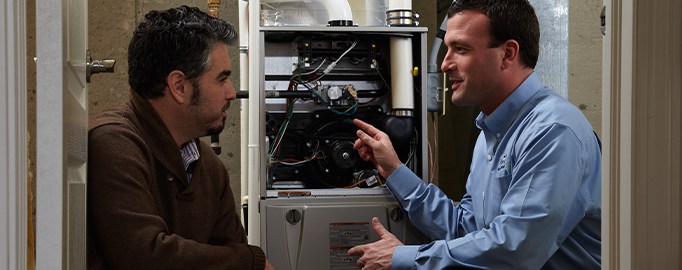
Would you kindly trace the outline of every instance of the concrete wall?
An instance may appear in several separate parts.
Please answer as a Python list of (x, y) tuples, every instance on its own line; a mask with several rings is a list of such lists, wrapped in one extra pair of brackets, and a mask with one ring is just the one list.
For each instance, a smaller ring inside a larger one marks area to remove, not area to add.
[(580, 109), (584, 114), (596, 132), (601, 138), (602, 114), (601, 104), (602, 98), (602, 71), (602, 41), (603, 37), (600, 31), (600, 15), (603, 5), (602, 0), (571, 0), (569, 7), (569, 91), (568, 100)]
[[(128, 99), (128, 77), (127, 48), (136, 25), (142, 20), (148, 11), (166, 9), (182, 5), (195, 6), (207, 12), (208, 6), (205, 0), (166, 1), (144, 0), (126, 0), (118, 1), (96, 0), (89, 0), (89, 46), (93, 59), (112, 58), (116, 60), (115, 73), (111, 74), (98, 74), (93, 76), (89, 85), (89, 117), (105, 109), (115, 107), (124, 102)], [(220, 135), (222, 151), (219, 157), (226, 166), (229, 173), (236, 204), (240, 205), (240, 144), (239, 101), (232, 101), (231, 109), (227, 111), (226, 129)], [(221, 4), (221, 10), (219, 17), (233, 24), (238, 29), (237, 0), (227, 1), (223, 0)], [(238, 44), (233, 44), (228, 49), (233, 72), (230, 79), (235, 88), (239, 90), (239, 63)]]
[[(95, 74), (89, 86), (89, 115), (91, 116), (105, 109), (114, 107), (124, 102), (128, 97), (127, 70), (127, 47), (135, 26), (149, 10), (164, 9), (181, 5), (196, 6), (207, 12), (208, 8), (205, 0), (168, 1), (152, 0), (123, 0), (117, 1), (89, 0), (89, 46), (93, 59), (113, 58), (117, 61), (114, 74)], [(571, 0), (569, 10), (569, 100), (582, 110), (597, 132), (601, 135), (601, 64), (602, 42), (599, 30), (599, 14), (602, 4), (602, 0)], [(467, 154), (473, 146), (472, 142), (478, 130), (472, 127), (472, 122), (477, 112), (471, 107), (459, 108), (452, 106), (446, 96), (446, 102), (449, 113), (448, 117), (437, 117), (438, 131), (438, 159), (434, 183), (439, 184), (451, 197), (458, 199), (463, 193), (464, 182), (468, 173)], [(222, 151), (220, 155), (229, 172), (236, 202), (240, 204), (240, 130), (238, 102), (234, 102), (228, 113), (226, 128), (220, 136)], [(27, 22), (28, 100), (29, 133), (35, 138), (35, 89), (35, 64), (33, 60), (35, 53), (35, 1), (27, 1)], [(429, 27), (429, 49), (444, 13), (437, 14), (437, 9), (446, 11), (450, 0), (413, 0), (413, 7), (420, 15), (420, 26)], [(237, 0), (222, 0), (220, 18), (233, 23), (238, 29)], [(235, 88), (239, 89), (239, 68), (238, 45), (233, 45), (229, 49), (233, 73), (231, 80)], [(31, 140), (29, 147), (32, 171), (35, 176), (36, 163), (41, 161), (36, 158), (35, 140)], [(429, 138), (433, 140), (433, 131), (430, 127)], [(441, 47), (441, 59), (445, 51)]]

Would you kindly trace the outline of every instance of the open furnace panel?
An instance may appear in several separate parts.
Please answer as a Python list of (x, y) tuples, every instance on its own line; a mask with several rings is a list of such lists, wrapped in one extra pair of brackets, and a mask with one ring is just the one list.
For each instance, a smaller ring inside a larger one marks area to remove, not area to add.
[[(357, 258), (345, 255), (352, 246), (380, 240), (370, 225), (372, 218), (377, 217), (386, 228), (405, 244), (424, 244), (423, 235), (411, 225), (377, 173), (373, 164), (362, 160), (353, 146), (358, 128), (353, 123), (353, 119), (358, 118), (375, 126), (389, 134), (401, 160), (420, 177), (426, 180), (426, 101), (424, 68), (426, 64), (426, 28), (407, 27), (261, 27), (261, 66), (265, 69), (260, 79), (263, 96), (262, 134), (266, 135), (262, 154), (266, 168), (262, 168), (260, 211), (260, 245), (275, 268), (292, 270), (321, 269), (355, 269)], [(393, 37), (409, 41), (412, 49), (408, 54), (391, 52)], [(397, 95), (393, 83), (395, 75), (410, 79), (410, 88)], [(394, 70), (392, 62), (404, 60), (399, 57), (409, 58), (414, 65), (401, 73)], [(410, 109), (394, 108), (395, 98), (414, 100), (414, 107)]]
[[(265, 100), (266, 168), (265, 186), (266, 190), (361, 188), (378, 188), (384, 183), (371, 162), (363, 161), (352, 148), (358, 128), (353, 124), (353, 119), (358, 118), (375, 126), (389, 134), (401, 160), (417, 174), (422, 175), (424, 168), (425, 111), (422, 104), (425, 99), (421, 91), (424, 77), (419, 70), (424, 64), (422, 51), (425, 32), (413, 32), (382, 27), (353, 27), (332, 31), (328, 28), (307, 28), (304, 32), (299, 29), (274, 28), (262, 32)], [(413, 43), (414, 52), (403, 56), (413, 58), (414, 65), (417, 69), (414, 75), (414, 89), (407, 94), (415, 101), (415, 108), (406, 115), (396, 115), (391, 103), (394, 94), (391, 90), (392, 75), (390, 37), (410, 37)]]

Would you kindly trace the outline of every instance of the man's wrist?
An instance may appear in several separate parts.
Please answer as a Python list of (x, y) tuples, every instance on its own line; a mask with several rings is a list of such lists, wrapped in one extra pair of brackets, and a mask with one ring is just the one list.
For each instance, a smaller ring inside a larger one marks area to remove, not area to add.
[(398, 166), (392, 168), (393, 170), (389, 172), (387, 172), (387, 176), (385, 178), (387, 181), (392, 178), (396, 178), (391, 176), (393, 176), (401, 173), (398, 171), (401, 171), (400, 167), (405, 164), (400, 163)]
[(399, 159), (395, 159), (397, 160), (392, 161), (390, 165), (391, 166), (382, 166), (385, 175), (382, 174), (382, 177), (383, 175), (385, 179), (387, 179), (403, 164)]
[(409, 245), (403, 245), (401, 246), (397, 246), (393, 254), (391, 262), (391, 268), (395, 270), (402, 269), (415, 269), (414, 265), (416, 256), (419, 248), (419, 246)]

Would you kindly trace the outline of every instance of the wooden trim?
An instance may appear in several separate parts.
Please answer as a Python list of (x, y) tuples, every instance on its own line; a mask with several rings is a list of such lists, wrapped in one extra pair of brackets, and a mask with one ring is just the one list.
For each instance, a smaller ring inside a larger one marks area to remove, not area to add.
[(680, 219), (682, 212), (680, 201), (682, 190), (680, 183), (682, 173), (680, 156), (682, 115), (680, 111), (682, 86), (682, 30), (680, 32), (682, 5), (679, 0), (604, 0), (607, 7), (607, 36), (604, 41), (603, 116), (604, 126), (603, 175), (602, 263), (603, 269), (680, 269), (682, 261), (679, 257), (681, 250)]
[(680, 49), (682, 45), (679, 14), (682, 10), (679, 0), (638, 1), (633, 4), (635, 23), (633, 30), (633, 49), (632, 126), (632, 176), (633, 180), (632, 193), (632, 221), (633, 226), (632, 261), (633, 269), (680, 269), (678, 258), (680, 253), (679, 242), (680, 223), (679, 218), (679, 195), (680, 137), (680, 80), (682, 58)]
[(603, 121), (602, 132), (603, 136), (602, 183), (602, 217), (602, 269), (621, 269), (620, 258), (621, 251), (620, 246), (620, 185), (620, 143), (620, 131), (621, 117), (620, 113), (621, 97), (621, 58), (622, 28), (622, 4), (620, 0), (605, 0), (606, 12), (606, 35), (604, 40), (603, 67), (603, 97), (602, 101)]
[(634, 75), (633, 70), (634, 59), (633, 56), (633, 43), (634, 37), (633, 26), (636, 20), (633, 8), (634, 2), (638, 0), (622, 0), (620, 4), (621, 19), (620, 23), (621, 27), (620, 46), (620, 69), (619, 106), (618, 110), (619, 118), (619, 159), (618, 163), (619, 199), (619, 212), (617, 221), (619, 226), (618, 238), (619, 250), (619, 269), (628, 270), (632, 268), (632, 247), (634, 243), (632, 241), (632, 205), (636, 203), (632, 201), (632, 151), (632, 91)]

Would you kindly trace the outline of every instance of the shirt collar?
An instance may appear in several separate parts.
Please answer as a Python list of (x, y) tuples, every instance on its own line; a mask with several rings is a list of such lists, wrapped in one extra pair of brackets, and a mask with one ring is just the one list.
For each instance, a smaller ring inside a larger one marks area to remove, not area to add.
[(180, 150), (182, 157), (185, 169), (185, 171), (189, 171), (189, 168), (191, 164), (195, 161), (199, 159), (199, 152), (195, 140), (190, 140), (190, 141), (184, 144)]
[(476, 126), (483, 130), (485, 127), (492, 132), (503, 136), (512, 124), (522, 108), (530, 99), (533, 96), (544, 86), (535, 72), (528, 76), (525, 81), (503, 101), (491, 114), (487, 116), (481, 112), (476, 119)]
[[(129, 103), (137, 116), (140, 120), (140, 127), (145, 134), (146, 138), (145, 142), (148, 144), (156, 161), (177, 178), (183, 177), (186, 173), (182, 156), (178, 154), (180, 150), (170, 132), (158, 114), (149, 102), (149, 101), (138, 94), (134, 90), (130, 89), (130, 98)], [(179, 182), (185, 183), (183, 180)]]

